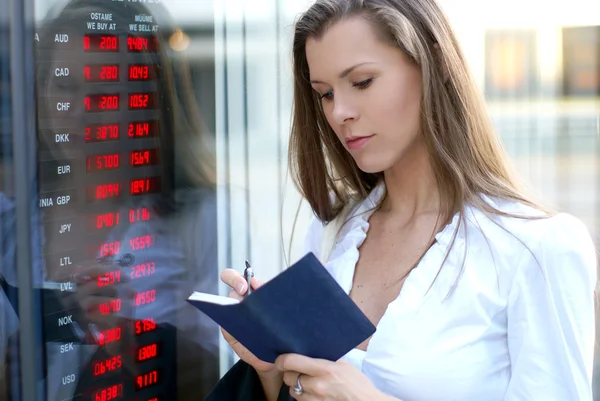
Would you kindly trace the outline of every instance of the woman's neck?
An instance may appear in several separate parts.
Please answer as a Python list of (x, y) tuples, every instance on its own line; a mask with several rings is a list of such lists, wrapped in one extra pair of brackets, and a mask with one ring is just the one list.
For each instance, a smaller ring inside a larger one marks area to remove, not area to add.
[(440, 195), (435, 175), (424, 143), (420, 142), (414, 145), (404, 156), (400, 162), (384, 172), (384, 178), (387, 194), (380, 210), (393, 215), (399, 215), (408, 220), (424, 213), (438, 213), (440, 208)]

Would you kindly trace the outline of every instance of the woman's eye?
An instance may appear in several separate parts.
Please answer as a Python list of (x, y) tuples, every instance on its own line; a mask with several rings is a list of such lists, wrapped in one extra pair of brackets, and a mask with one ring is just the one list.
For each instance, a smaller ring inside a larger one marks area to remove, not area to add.
[(320, 96), (321, 99), (331, 100), (333, 97), (333, 91), (329, 91), (321, 95)]
[(365, 89), (372, 83), (373, 79), (374, 78), (370, 78), (359, 82), (353, 83), (353, 86), (361, 90), (364, 89)]

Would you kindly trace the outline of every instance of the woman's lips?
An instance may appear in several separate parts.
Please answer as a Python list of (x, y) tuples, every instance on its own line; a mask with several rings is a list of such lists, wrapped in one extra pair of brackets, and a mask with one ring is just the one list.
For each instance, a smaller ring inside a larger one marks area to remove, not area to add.
[(359, 137), (352, 139), (346, 141), (347, 147), (352, 150), (356, 150), (361, 148), (365, 146), (366, 144), (374, 135), (370, 135), (372, 136)]

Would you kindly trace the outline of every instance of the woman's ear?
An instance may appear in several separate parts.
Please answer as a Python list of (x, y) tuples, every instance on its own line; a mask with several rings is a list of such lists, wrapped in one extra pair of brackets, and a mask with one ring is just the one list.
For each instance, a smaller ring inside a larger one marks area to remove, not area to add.
[(439, 68), (443, 78), (444, 84), (448, 83), (449, 77), (449, 71), (446, 63), (440, 46), (438, 43), (434, 43), (435, 59), (437, 68)]

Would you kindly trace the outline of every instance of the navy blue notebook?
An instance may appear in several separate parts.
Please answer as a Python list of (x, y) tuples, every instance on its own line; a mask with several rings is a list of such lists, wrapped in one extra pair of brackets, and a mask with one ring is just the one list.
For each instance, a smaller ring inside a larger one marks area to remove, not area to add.
[(289, 268), (240, 301), (231, 298), (196, 292), (189, 297), (188, 301), (207, 315), (227, 331), (258, 358), (271, 363), (280, 355), (286, 353), (296, 353), (311, 357), (336, 361), (372, 335), (375, 331), (375, 327), (337, 283), (313, 254), (309, 253)]

